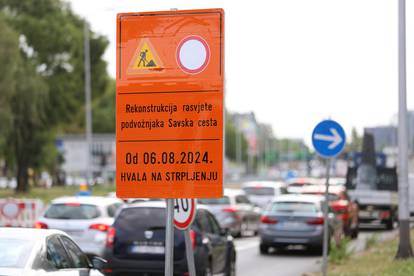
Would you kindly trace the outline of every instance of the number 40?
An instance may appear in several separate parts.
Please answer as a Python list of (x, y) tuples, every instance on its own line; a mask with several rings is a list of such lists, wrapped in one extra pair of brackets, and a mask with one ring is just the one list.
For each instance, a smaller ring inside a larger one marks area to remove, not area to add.
[[(174, 199), (174, 210), (175, 208), (178, 214), (182, 208), (185, 213), (186, 212), (189, 210), (189, 199)], [(181, 208), (180, 207), (180, 202), (181, 204)]]

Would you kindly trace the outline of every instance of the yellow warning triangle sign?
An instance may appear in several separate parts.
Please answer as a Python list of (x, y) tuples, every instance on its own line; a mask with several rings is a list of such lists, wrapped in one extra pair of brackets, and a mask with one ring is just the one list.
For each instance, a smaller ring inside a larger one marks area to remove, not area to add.
[(148, 38), (142, 38), (134, 54), (128, 67), (127, 73), (131, 75), (133, 74), (137, 74), (161, 71), (163, 67), (161, 60), (158, 55)]

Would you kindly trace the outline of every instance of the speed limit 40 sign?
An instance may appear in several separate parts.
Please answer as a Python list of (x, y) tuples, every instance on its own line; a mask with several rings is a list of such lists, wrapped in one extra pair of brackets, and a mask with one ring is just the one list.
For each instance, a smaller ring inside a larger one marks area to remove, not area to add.
[(196, 213), (196, 203), (195, 199), (190, 198), (192, 199), (174, 199), (174, 224), (176, 228), (181, 230), (185, 230), (190, 227), (192, 223), (194, 220)]

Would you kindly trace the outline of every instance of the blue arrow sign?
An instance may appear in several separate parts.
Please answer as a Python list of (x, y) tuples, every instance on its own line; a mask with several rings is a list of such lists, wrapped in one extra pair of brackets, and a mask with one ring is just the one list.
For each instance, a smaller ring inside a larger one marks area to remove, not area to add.
[(331, 120), (324, 120), (318, 124), (314, 129), (312, 135), (312, 143), (317, 153), (322, 157), (327, 158), (334, 157), (341, 153), (345, 145), (346, 137), (345, 133), (343, 129), (340, 124), (335, 121)]

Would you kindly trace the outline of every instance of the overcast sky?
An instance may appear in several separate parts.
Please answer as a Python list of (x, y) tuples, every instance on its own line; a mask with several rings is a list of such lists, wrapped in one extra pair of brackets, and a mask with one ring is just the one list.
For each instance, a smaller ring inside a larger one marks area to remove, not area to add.
[[(309, 143), (313, 127), (322, 119), (329, 118), (336, 120), (343, 125), (348, 135), (354, 125), (360, 131), (366, 126), (384, 125), (390, 123), (398, 108), (397, 87), (397, 0), (257, 0), (253, 1), (229, 0), (164, 0), (66, 0), (71, 3), (74, 10), (90, 22), (93, 30), (107, 36), (111, 43), (105, 55), (111, 76), (115, 75), (115, 56), (116, 14), (120, 12), (135, 12), (177, 9), (220, 8), (225, 9), (226, 85), (226, 105), (229, 110), (241, 112), (254, 111), (258, 120), (271, 124), (277, 137), (288, 137), (303, 138)], [(414, 1), (407, 1), (408, 107), (414, 110), (413, 83), (414, 53), (409, 50), (414, 49)]]

